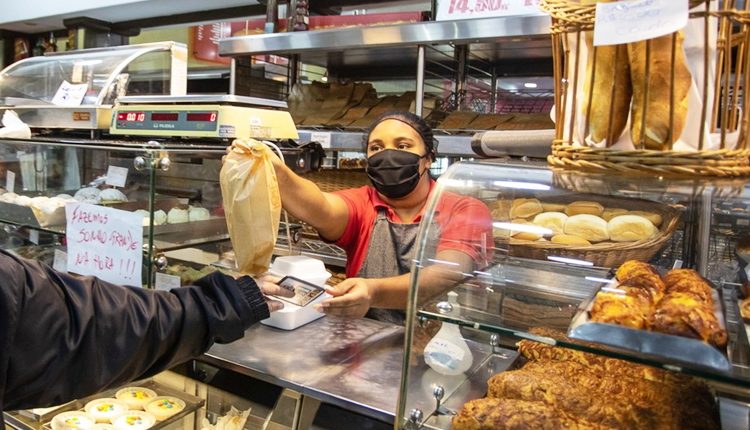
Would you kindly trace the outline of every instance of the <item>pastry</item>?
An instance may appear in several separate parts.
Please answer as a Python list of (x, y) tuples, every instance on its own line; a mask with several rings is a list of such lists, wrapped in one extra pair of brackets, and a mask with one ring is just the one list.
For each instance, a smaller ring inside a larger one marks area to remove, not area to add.
[(662, 216), (656, 213), (644, 211), (629, 211), (627, 215), (637, 215), (643, 217), (647, 219), (655, 225), (653, 226), (659, 227), (663, 221)]
[(167, 223), (167, 221), (168, 217), (166, 212), (162, 210), (158, 210), (154, 212), (154, 225), (162, 225)]
[(145, 405), (144, 410), (154, 415), (158, 421), (162, 421), (182, 411), (185, 407), (185, 402), (180, 399), (169, 396), (161, 396), (153, 399)]
[(617, 242), (629, 242), (649, 239), (657, 234), (657, 229), (650, 221), (643, 217), (635, 215), (622, 215), (612, 218), (608, 223), (608, 232), (611, 240)]
[(531, 199), (519, 198), (513, 200), (509, 213), (511, 219), (520, 218), (530, 218), (542, 212), (543, 210), (540, 201), (536, 199)]
[(210, 216), (209, 210), (205, 208), (199, 207), (190, 206), (188, 210), (188, 218), (190, 222), (209, 220)]
[(534, 429), (575, 429), (582, 428), (577, 421), (566, 416), (556, 408), (541, 402), (502, 398), (483, 398), (470, 401), (464, 404), (461, 409), (452, 419), (451, 430), (475, 430)]
[(585, 39), (588, 51), (581, 116), (588, 121), (586, 137), (591, 139), (595, 143), (600, 143), (606, 141), (606, 147), (612, 146), (623, 133), (628, 119), (633, 88), (632, 90), (627, 45), (612, 45), (593, 47), (593, 32), (586, 32)]
[(568, 216), (563, 213), (559, 212), (544, 212), (535, 216), (535, 217), (532, 223), (535, 225), (546, 228), (552, 231), (552, 234), (557, 235), (562, 234), (565, 222), (567, 220)]
[(596, 202), (588, 201), (577, 201), (571, 203), (567, 205), (565, 209), (565, 213), (569, 216), (584, 214), (594, 215), (599, 217), (603, 214), (604, 208), (602, 205)]
[(565, 210), (566, 204), (550, 203), (541, 202), (542, 208), (544, 212), (564, 212)]
[(591, 242), (581, 237), (565, 234), (557, 234), (550, 239), (552, 243), (569, 245), (584, 246), (590, 246)]
[(101, 192), (98, 188), (92, 187), (87, 187), (81, 189), (77, 191), (73, 197), (76, 200), (83, 203), (96, 204), (100, 203), (101, 199)]
[[(688, 109), (688, 95), (692, 80), (686, 61), (683, 45), (684, 37), (682, 31), (648, 40), (627, 44), (633, 93), (631, 109), (631, 138), (637, 149), (642, 144), (645, 149), (660, 150), (671, 149), (673, 143), (679, 139), (684, 128)], [(648, 59), (646, 50), (650, 50)], [(648, 62), (648, 77), (646, 74)]]
[(637, 276), (641, 274), (648, 273), (658, 276), (660, 275), (655, 268), (649, 264), (641, 261), (635, 260), (628, 260), (621, 265), (617, 270), (616, 275), (617, 279), (621, 282), (633, 277)]
[(609, 239), (609, 235), (606, 221), (597, 216), (586, 214), (580, 214), (578, 215), (570, 216), (566, 221), (564, 227), (564, 232), (565, 234), (577, 236), (585, 239), (592, 243), (604, 241)]
[(712, 309), (693, 296), (677, 292), (668, 294), (659, 302), (653, 317), (652, 330), (668, 334), (698, 339), (720, 348), (726, 347), (727, 339), (726, 330), (720, 325)]
[(590, 320), (594, 322), (614, 324), (637, 329), (647, 329), (652, 309), (642, 306), (641, 302), (634, 297), (624, 294), (605, 292), (599, 292), (596, 297), (590, 312)]
[(167, 223), (170, 224), (184, 223), (189, 221), (189, 214), (187, 209), (184, 209), (176, 207), (170, 210), (167, 215)]
[(609, 221), (616, 216), (627, 214), (629, 211), (625, 209), (615, 208), (605, 208), (601, 216), (605, 221)]
[(745, 322), (746, 323), (750, 323), (750, 298), (744, 298), (740, 303), (740, 312), (742, 317)]
[(101, 398), (88, 402), (85, 406), (85, 411), (95, 419), (97, 423), (110, 423), (115, 418), (129, 409), (129, 406), (123, 401), (112, 398)]
[(32, 200), (29, 196), (20, 195), (15, 198), (14, 203), (21, 206), (30, 207), (31, 205)]
[(68, 412), (64, 412), (54, 416), (50, 423), (52, 430), (91, 430), (96, 422), (94, 418), (84, 412), (76, 411), (72, 411)]
[(156, 423), (156, 419), (151, 413), (140, 411), (127, 411), (127, 412), (117, 417), (113, 420), (113, 424), (116, 430), (146, 430)]
[(714, 304), (713, 295), (713, 289), (709, 283), (695, 271), (691, 269), (675, 269), (667, 273), (664, 278), (667, 293), (682, 293), (690, 295), (704, 303), (708, 308), (713, 308)]
[(132, 387), (128, 387), (121, 389), (116, 392), (115, 398), (126, 403), (130, 409), (143, 409), (146, 403), (157, 397), (156, 392), (147, 388), (134, 386)]
[(110, 203), (127, 202), (128, 200), (126, 195), (117, 189), (113, 188), (107, 188), (109, 189), (102, 190), (100, 194), (100, 198), (102, 203)]

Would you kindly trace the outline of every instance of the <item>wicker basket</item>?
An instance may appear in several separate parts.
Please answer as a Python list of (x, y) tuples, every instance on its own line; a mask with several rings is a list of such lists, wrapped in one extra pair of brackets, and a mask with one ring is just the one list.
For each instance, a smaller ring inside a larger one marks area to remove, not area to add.
[[(612, 129), (614, 121), (608, 121), (610, 127), (604, 135), (609, 137), (595, 142), (590, 138), (591, 110), (597, 59), (597, 47), (581, 52), (588, 42), (587, 33), (593, 30), (596, 5), (580, 5), (578, 0), (541, 0), (542, 7), (551, 15), (555, 88), (556, 137), (548, 161), (554, 167), (603, 172), (635, 173), (640, 174), (645, 172), (661, 176), (742, 176), (750, 174), (750, 105), (747, 93), (750, 82), (748, 60), (750, 56), (750, 6), (745, 0), (743, 10), (735, 10), (735, 0), (722, 0), (719, 4), (705, 0), (690, 0), (692, 22), (703, 28), (703, 41), (689, 40), (702, 47), (701, 66), (695, 66), (691, 74), (693, 87), (686, 93), (700, 101), (691, 105), (691, 119), (699, 116), (700, 121), (687, 121), (683, 115), (684, 130), (690, 129), (690, 144), (673, 148), (688, 132), (674, 137), (675, 119), (678, 101), (675, 95), (675, 57), (680, 41), (676, 33), (671, 36), (672, 52), (658, 52), (659, 56), (670, 55), (671, 68), (669, 72), (668, 97), (668, 135), (658, 149), (644, 137), (649, 105), (656, 104), (648, 95), (650, 80), (649, 69), (655, 57), (650, 48), (656, 39), (646, 42), (645, 55), (645, 84), (639, 88), (631, 81), (633, 96), (639, 91), (642, 98), (642, 119), (637, 136), (631, 124), (634, 116), (629, 116), (625, 133)], [(623, 60), (619, 54), (607, 59), (616, 65)], [(615, 118), (612, 108), (598, 118)], [(612, 92), (610, 100), (615, 100), (617, 84), (611, 83)], [(712, 44), (712, 28), (716, 29), (716, 42)], [(627, 135), (627, 144), (622, 144), (623, 135)], [(683, 107), (689, 95), (684, 95)], [(635, 109), (635, 102), (628, 109)]]
[[(542, 260), (547, 260), (551, 257), (558, 257), (586, 261), (600, 267), (615, 267), (626, 261), (631, 259), (647, 261), (654, 257), (670, 238), (678, 226), (681, 212), (679, 208), (664, 204), (640, 199), (626, 199), (593, 195), (577, 194), (575, 195), (544, 198), (542, 202), (567, 204), (578, 200), (595, 201), (609, 208), (620, 208), (650, 212), (660, 214), (662, 219), (658, 234), (650, 239), (631, 242), (604, 242), (586, 246), (557, 244), (547, 241), (529, 241), (510, 239), (509, 255), (519, 257)], [(499, 247), (507, 246), (507, 242), (498, 244)]]

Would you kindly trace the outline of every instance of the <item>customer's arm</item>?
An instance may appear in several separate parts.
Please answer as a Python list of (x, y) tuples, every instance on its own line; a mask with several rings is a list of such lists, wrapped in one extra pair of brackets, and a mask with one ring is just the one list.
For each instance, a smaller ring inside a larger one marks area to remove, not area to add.
[[(215, 342), (224, 343), (241, 338), (245, 330), (256, 322), (269, 316), (269, 307), (261, 291), (251, 278), (244, 277), (237, 280), (217, 272), (200, 280), (193, 286), (174, 289), (168, 292), (116, 286), (91, 277), (79, 278), (57, 272), (38, 262), (17, 258), (0, 252), (0, 377), (0, 385), (6, 410), (59, 403), (153, 374), (200, 355)], [(264, 286), (271, 293), (278, 293), (274, 286)]]

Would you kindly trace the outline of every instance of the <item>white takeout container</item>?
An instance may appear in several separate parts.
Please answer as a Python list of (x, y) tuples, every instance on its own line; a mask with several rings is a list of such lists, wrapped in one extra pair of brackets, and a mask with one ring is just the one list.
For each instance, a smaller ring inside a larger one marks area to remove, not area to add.
[[(326, 269), (322, 261), (307, 256), (283, 256), (275, 258), (269, 270), (270, 274), (281, 277), (290, 276), (324, 287), (326, 282), (331, 275)], [(272, 313), (270, 317), (260, 322), (266, 325), (286, 330), (292, 330), (324, 316), (324, 314), (315, 310), (314, 305), (326, 299), (331, 297), (328, 293), (324, 293), (305, 306), (301, 307), (282, 300), (285, 308)]]

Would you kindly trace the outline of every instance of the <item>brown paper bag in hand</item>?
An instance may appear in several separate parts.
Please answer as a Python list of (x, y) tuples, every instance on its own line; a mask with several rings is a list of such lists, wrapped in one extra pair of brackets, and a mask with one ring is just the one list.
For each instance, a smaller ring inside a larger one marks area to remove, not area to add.
[(220, 174), (220, 181), (226, 220), (238, 267), (243, 274), (258, 275), (265, 273), (268, 269), (277, 237), (282, 205), (276, 176), (271, 157), (275, 157), (267, 145), (252, 139), (238, 140), (234, 142), (232, 151), (226, 156)]

